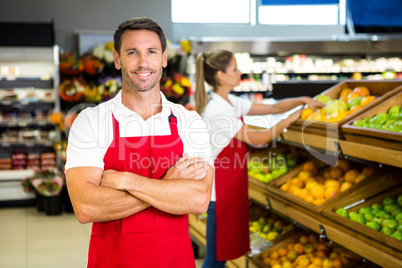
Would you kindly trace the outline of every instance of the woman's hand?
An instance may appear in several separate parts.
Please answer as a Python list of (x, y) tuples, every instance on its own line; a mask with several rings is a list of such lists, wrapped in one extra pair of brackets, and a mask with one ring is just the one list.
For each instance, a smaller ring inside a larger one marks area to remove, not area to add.
[(201, 157), (188, 158), (188, 154), (186, 154), (176, 162), (175, 165), (170, 168), (166, 173), (164, 179), (185, 179), (183, 178), (192, 179), (201, 179), (205, 177), (209, 168), (209, 163), (207, 162)]
[(308, 97), (303, 97), (303, 100), (306, 105), (314, 111), (318, 109), (316, 108), (320, 108), (325, 106), (322, 102), (312, 99), (314, 98)]

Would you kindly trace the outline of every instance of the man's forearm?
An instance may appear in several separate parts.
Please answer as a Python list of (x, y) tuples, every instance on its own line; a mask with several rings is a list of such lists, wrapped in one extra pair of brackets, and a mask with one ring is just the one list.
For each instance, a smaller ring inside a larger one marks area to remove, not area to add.
[(124, 190), (154, 207), (165, 212), (178, 215), (192, 213), (204, 213), (207, 209), (211, 195), (214, 172), (213, 168), (210, 168), (204, 178), (199, 180), (189, 179), (180, 179), (160, 180), (150, 179), (130, 173), (124, 173), (123, 183), (121, 184), (122, 190)]

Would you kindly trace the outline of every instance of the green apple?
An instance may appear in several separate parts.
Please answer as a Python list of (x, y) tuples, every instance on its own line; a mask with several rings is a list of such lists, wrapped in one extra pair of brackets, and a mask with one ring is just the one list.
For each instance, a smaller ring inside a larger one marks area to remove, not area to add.
[(402, 220), (402, 212), (400, 212), (394, 216), (394, 218), (397, 222), (398, 221)]
[(363, 215), (357, 213), (350, 216), (350, 218), (351, 220), (361, 224), (364, 225), (366, 224), (366, 220)]
[(336, 111), (338, 110), (347, 111), (348, 109), (347, 104), (344, 102), (340, 100), (336, 99), (329, 101), (326, 105), (324, 109), (325, 109), (325, 113), (328, 115), (330, 115)]
[(384, 206), (390, 204), (396, 204), (397, 202), (397, 200), (393, 198), (389, 197), (387, 197), (383, 199), (382, 203)]
[(337, 214), (343, 217), (348, 218), (349, 218), (349, 214), (347, 210), (343, 208), (339, 208), (334, 212)]
[(391, 219), (387, 219), (383, 221), (381, 225), (383, 227), (381, 228), (389, 227), (395, 229), (397, 228), (398, 224), (399, 223), (395, 220)]
[(364, 120), (357, 120), (353, 122), (353, 125), (356, 126), (363, 127), (365, 123)]
[(392, 209), (395, 207), (398, 207), (398, 205), (394, 204), (386, 204), (388, 205), (384, 205), (384, 210), (388, 213), (390, 214)]
[(382, 210), (383, 209), (383, 205), (380, 203), (373, 203), (371, 207), (373, 209), (378, 209)]
[(385, 218), (376, 216), (371, 220), (378, 222), (381, 226), (382, 222), (386, 219)]
[(390, 210), (392, 211), (390, 212), (392, 217), (395, 217), (398, 213), (402, 212), (402, 208), (398, 206), (394, 207)]
[(374, 119), (373, 122), (377, 124), (382, 124), (386, 122), (388, 118), (386, 113), (385, 112), (381, 112), (379, 113), (375, 116), (372, 118)]
[(402, 232), (400, 231), (395, 231), (394, 233), (390, 235), (391, 237), (400, 241), (402, 241)]
[(391, 215), (384, 210), (380, 210), (382, 211), (377, 212), (375, 216), (378, 217), (379, 217), (387, 219), (391, 219), (392, 217)]
[(325, 105), (330, 101), (333, 99), (327, 95), (323, 95), (319, 94), (313, 97), (315, 98), (312, 99), (319, 101)]
[(363, 214), (363, 215), (367, 213), (369, 213), (373, 210), (372, 209), (371, 207), (361, 207), (359, 210), (359, 214)]
[(381, 229), (381, 227), (379, 223), (375, 221), (368, 221), (370, 222), (366, 222), (366, 226), (377, 231), (380, 231)]
[(361, 101), (362, 101), (363, 97), (354, 97), (356, 98), (352, 98), (348, 100), (347, 105), (348, 109), (350, 110), (353, 106), (360, 105)]
[(402, 195), (398, 195), (397, 200), (398, 205), (402, 207)]
[(367, 221), (371, 221), (374, 217), (371, 213), (368, 213), (364, 214), (364, 216), (366, 220)]
[(401, 110), (401, 106), (399, 105), (395, 105), (391, 107), (388, 111), (390, 113), (399, 113)]
[(274, 178), (272, 174), (270, 173), (266, 174), (265, 173), (263, 180), (263, 182), (267, 182), (265, 183), (272, 181)]
[(381, 229), (381, 233), (382, 233), (389, 236), (395, 232), (395, 229), (394, 229), (390, 227), (385, 227)]
[(389, 126), (388, 130), (395, 132), (398, 132), (402, 130), (402, 126), (398, 125), (397, 126), (395, 122), (393, 125)]

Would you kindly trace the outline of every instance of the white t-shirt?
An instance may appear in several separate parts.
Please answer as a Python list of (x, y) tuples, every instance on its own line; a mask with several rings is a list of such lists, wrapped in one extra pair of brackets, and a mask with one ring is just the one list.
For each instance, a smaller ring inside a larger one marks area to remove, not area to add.
[[(244, 124), (239, 117), (246, 116), (250, 110), (252, 105), (251, 101), (229, 94), (228, 97), (229, 103), (219, 95), (213, 92), (211, 92), (209, 100), (202, 115), (204, 120), (206, 123), (210, 134), (211, 148), (211, 156), (214, 161), (222, 151), (230, 142), (233, 137), (234, 137)], [(215, 181), (214, 179), (211, 201), (216, 201)]]
[(161, 112), (144, 121), (140, 115), (122, 105), (121, 90), (114, 98), (99, 105), (93, 108), (87, 108), (80, 113), (75, 120), (69, 133), (67, 151), (67, 158), (65, 170), (72, 168), (86, 166), (104, 168), (104, 156), (113, 139), (113, 132), (112, 113), (119, 123), (120, 137), (131, 137), (161, 135), (170, 135), (171, 133), (168, 118), (172, 111), (177, 118), (177, 123), (178, 133), (183, 143), (183, 154), (187, 153), (191, 157), (202, 157), (213, 166), (213, 160), (211, 157), (211, 150), (208, 130), (205, 123), (199, 115), (194, 111), (188, 111), (182, 106), (168, 101), (165, 96), (161, 93), (163, 107)]

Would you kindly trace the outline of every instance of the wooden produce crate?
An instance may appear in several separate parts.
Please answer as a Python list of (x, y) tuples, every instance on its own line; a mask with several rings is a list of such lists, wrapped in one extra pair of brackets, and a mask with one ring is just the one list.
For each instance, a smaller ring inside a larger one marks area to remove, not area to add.
[[(335, 244), (330, 245), (322, 241), (320, 241), (317, 234), (310, 233), (306, 231), (299, 230), (299, 231), (291, 236), (285, 238), (280, 241), (271, 247), (267, 249), (259, 254), (252, 257), (251, 260), (256, 266), (261, 267), (272, 267), (268, 264), (264, 263), (264, 259), (270, 256), (271, 251), (276, 251), (281, 248), (288, 248), (288, 244), (295, 244), (300, 242), (300, 238), (303, 236), (310, 237), (308, 236), (313, 235), (321, 246), (324, 245), (327, 250), (331, 251)], [(341, 267), (356, 267), (355, 265), (362, 259), (349, 251), (343, 248), (343, 252), (347, 253), (350, 260), (350, 264), (346, 266)], [(306, 253), (302, 253), (298, 255), (303, 255)], [(339, 248), (339, 246), (335, 246)]]
[(392, 106), (397, 105), (402, 106), (402, 91), (378, 104), (370, 109), (342, 125), (342, 129), (345, 134), (345, 138), (346, 140), (375, 146), (402, 151), (402, 133), (384, 130), (355, 126), (353, 124), (355, 121), (369, 117), (373, 117), (380, 112), (387, 112)]
[(194, 230), (201, 236), (205, 238), (206, 236), (206, 219), (201, 216), (200, 218), (200, 214), (189, 214), (188, 216), (189, 222), (189, 226)]
[[(281, 144), (276, 144), (276, 146), (261, 150), (257, 150), (251, 153), (249, 156), (248, 162), (257, 164), (262, 163), (268, 161), (268, 159), (276, 157), (276, 155), (281, 154), (286, 155), (290, 154), (294, 155), (294, 156), (297, 162), (298, 157), (296, 154), (289, 149), (289, 146)], [(253, 185), (257, 187), (265, 190), (268, 182), (264, 182), (256, 178), (249, 174), (248, 178), (248, 182)], [(290, 170), (286, 173), (288, 173), (292, 170)], [(275, 179), (277, 179), (281, 177), (280, 175), (279, 177)], [(281, 164), (285, 164), (283, 163), (278, 163)]]
[(336, 123), (322, 122), (300, 119), (297, 120), (287, 128), (291, 130), (296, 130), (308, 133), (321, 135), (336, 138), (338, 137), (343, 138), (343, 131), (341, 127), (342, 125), (386, 99), (402, 90), (402, 80), (379, 81), (359, 80), (345, 80), (324, 91), (320, 94), (329, 96), (333, 99), (337, 99), (343, 89), (348, 88), (352, 89), (352, 90), (358, 86), (365, 86), (370, 90), (371, 94), (377, 97), (376, 100), (364, 106), (360, 109), (352, 113), (342, 120)]
[[(337, 194), (319, 205), (314, 204), (306, 201), (290, 193), (281, 190), (280, 188), (283, 184), (297, 176), (302, 169), (302, 165), (297, 169), (296, 169), (291, 173), (287, 174), (279, 179), (274, 181), (268, 185), (268, 191), (277, 196), (281, 198), (289, 201), (295, 204), (303, 207), (315, 213), (319, 213), (332, 204), (333, 204), (349, 195), (353, 194), (356, 190), (377, 180), (386, 171), (379, 170), (373, 174), (368, 176), (361, 181), (354, 184), (349, 188)], [(315, 159), (315, 162), (319, 168), (318, 175), (322, 177), (325, 170), (329, 166)], [(354, 165), (350, 169), (358, 169), (360, 172), (364, 167), (364, 165), (350, 162)]]
[(391, 171), (382, 176), (376, 181), (362, 188), (351, 195), (346, 196), (345, 198), (341, 199), (327, 207), (322, 213), (326, 217), (333, 221), (345, 226), (361, 234), (369, 237), (380, 242), (380, 243), (393, 248), (402, 253), (402, 242), (388, 236), (366, 226), (339, 215), (334, 212), (339, 208), (343, 208), (352, 207), (347, 209), (349, 213), (352, 211), (358, 212), (361, 207), (370, 206), (375, 203), (382, 203), (382, 200), (386, 197), (396, 198), (397, 196), (402, 194), (402, 181), (400, 180), (401, 172)]

